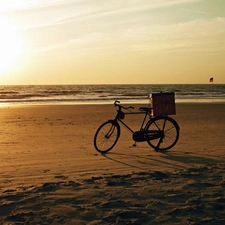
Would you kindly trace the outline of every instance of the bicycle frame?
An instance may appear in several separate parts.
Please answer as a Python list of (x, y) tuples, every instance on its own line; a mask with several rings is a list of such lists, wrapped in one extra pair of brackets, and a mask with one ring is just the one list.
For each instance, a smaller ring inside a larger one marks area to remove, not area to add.
[(148, 122), (146, 123), (145, 124), (147, 116), (149, 116), (150, 120), (152, 118), (151, 113), (151, 108), (149, 108), (149, 110), (137, 112), (123, 112), (120, 107), (119, 110), (117, 112), (116, 116), (114, 120), (115, 121), (118, 123), (118, 121), (124, 126), (133, 134), (135, 133), (135, 131), (129, 127), (126, 123), (121, 120), (124, 118), (120, 118), (122, 113), (122, 115), (130, 115), (145, 114), (141, 124), (141, 126), (139, 130), (140, 131), (144, 130)]

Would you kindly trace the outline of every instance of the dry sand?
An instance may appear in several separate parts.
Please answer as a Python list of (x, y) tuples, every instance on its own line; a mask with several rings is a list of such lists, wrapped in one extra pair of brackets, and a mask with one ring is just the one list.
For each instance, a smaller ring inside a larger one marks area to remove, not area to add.
[[(137, 147), (133, 147), (132, 135), (124, 128), (117, 145), (107, 155), (102, 155), (93, 148), (93, 137), (100, 124), (114, 116), (116, 110), (112, 105), (32, 106), (0, 106), (0, 194), (0, 224), (128, 224), (225, 224), (225, 164), (224, 148), (225, 140), (225, 104), (213, 103), (202, 104), (177, 104), (177, 115), (172, 117), (180, 124), (180, 138), (176, 146), (165, 153), (156, 152), (145, 143), (138, 143)], [(134, 129), (139, 126), (139, 116), (125, 117)]]

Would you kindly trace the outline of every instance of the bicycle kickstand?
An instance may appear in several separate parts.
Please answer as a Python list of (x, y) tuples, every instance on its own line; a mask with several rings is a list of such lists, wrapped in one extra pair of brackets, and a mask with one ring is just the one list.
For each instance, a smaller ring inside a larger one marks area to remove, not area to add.
[(137, 147), (136, 142), (134, 142), (133, 147), (136, 147), (136, 145)]

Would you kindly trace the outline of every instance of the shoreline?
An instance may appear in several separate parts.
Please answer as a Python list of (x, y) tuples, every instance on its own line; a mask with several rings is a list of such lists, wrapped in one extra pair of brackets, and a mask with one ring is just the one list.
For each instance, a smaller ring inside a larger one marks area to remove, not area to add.
[[(53, 102), (39, 103), (41, 102), (35, 103), (6, 103), (2, 102), (0, 103), (0, 107), (20, 106), (22, 107), (25, 106), (53, 106), (57, 105), (60, 106), (71, 105), (71, 106), (75, 105), (79, 105), (83, 106), (87, 105), (91, 106), (92, 104), (93, 106), (100, 105), (113, 105), (114, 101), (110, 101), (106, 100), (108, 101), (90, 101), (68, 102)], [(177, 99), (175, 101), (176, 104), (225, 104), (225, 99), (204, 99), (206, 100), (200, 99), (194, 99), (196, 100), (190, 99)], [(120, 101), (122, 105), (148, 105), (150, 100), (144, 100), (139, 102), (135, 101), (123, 100)]]

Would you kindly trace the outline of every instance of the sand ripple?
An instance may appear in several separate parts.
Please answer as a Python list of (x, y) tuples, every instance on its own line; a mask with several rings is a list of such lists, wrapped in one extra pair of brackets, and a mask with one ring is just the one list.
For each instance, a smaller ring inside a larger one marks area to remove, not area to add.
[(221, 164), (214, 164), (197, 168), (193, 168), (172, 172), (162, 172), (158, 171), (140, 172), (122, 175), (117, 175), (105, 174), (101, 176), (91, 177), (88, 179), (73, 181), (67, 180), (64, 176), (60, 182), (58, 177), (56, 182), (51, 182), (45, 183), (41, 186), (19, 187), (16, 189), (9, 189), (5, 191), (0, 198), (0, 220), (1, 224), (11, 224), (15, 225), (26, 224), (87, 224), (91, 225), (98, 224), (123, 224), (127, 225), (150, 224), (225, 224), (225, 199), (224, 195), (225, 181), (225, 166)]

